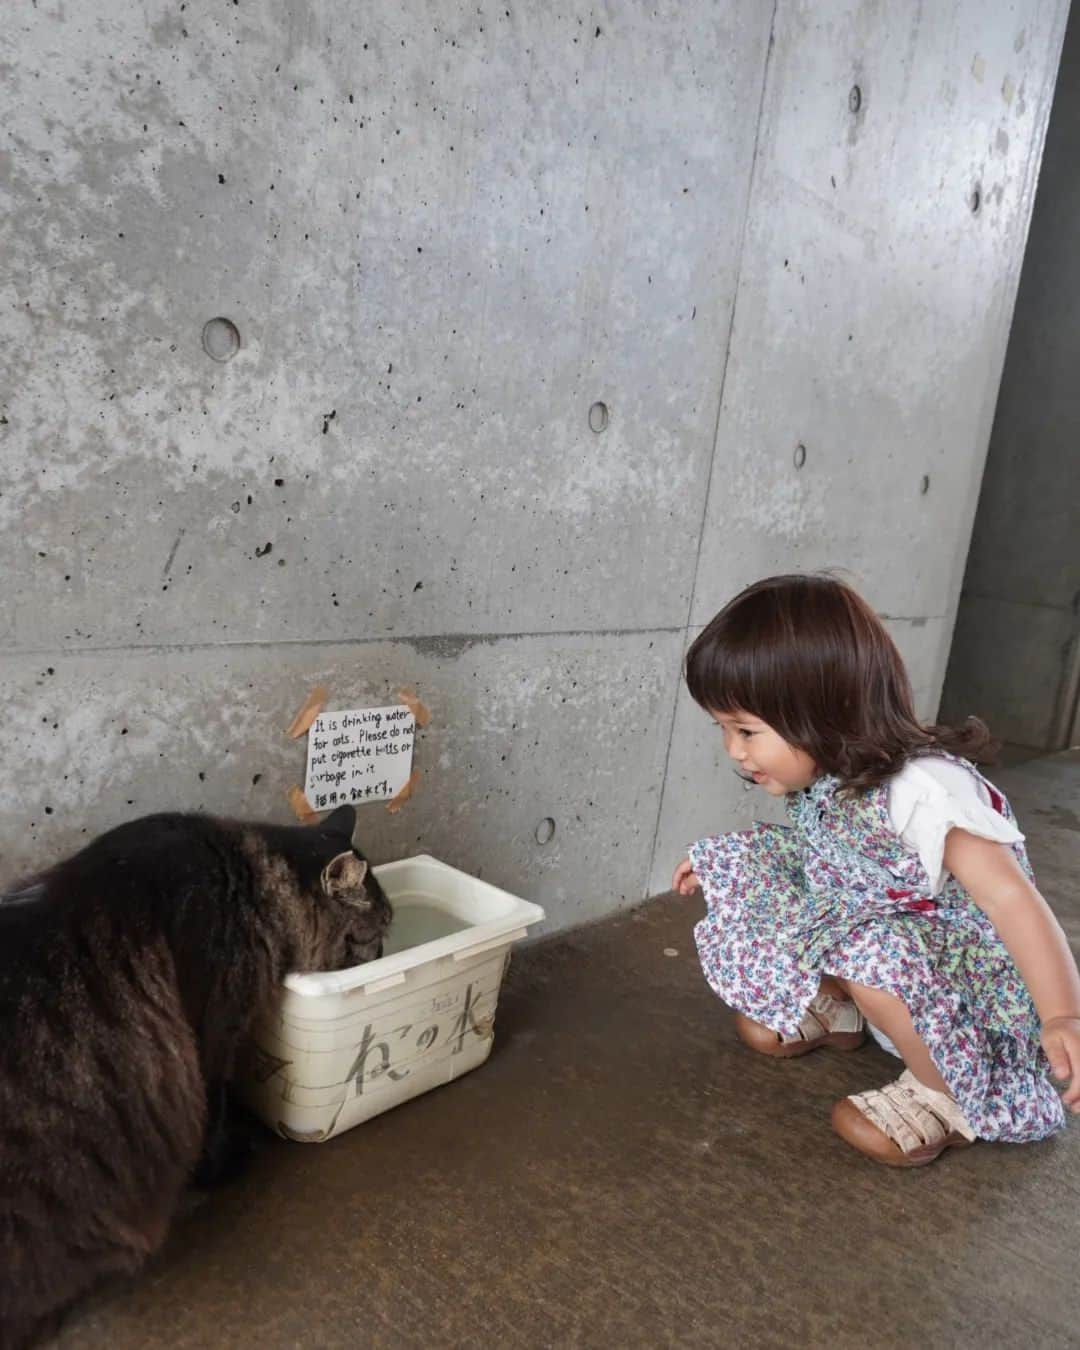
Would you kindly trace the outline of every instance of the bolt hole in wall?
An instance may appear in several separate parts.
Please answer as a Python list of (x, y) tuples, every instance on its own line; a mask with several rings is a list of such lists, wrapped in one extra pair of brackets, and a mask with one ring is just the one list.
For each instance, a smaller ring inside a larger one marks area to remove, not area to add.
[(928, 494), (930, 487), (930, 476), (927, 474), (922, 476), (920, 483), (920, 493), (924, 495)]
[(981, 185), (977, 184), (972, 189), (969, 200), (970, 208), (973, 215), (979, 215), (982, 203), (982, 196)]
[(793, 456), (793, 462), (796, 469), (800, 469), (804, 467), (806, 460), (807, 452), (804, 444), (800, 443), (796, 447)]
[(545, 846), (553, 840), (556, 830), (556, 823), (552, 817), (544, 817), (537, 825), (535, 831), (536, 842), (541, 846)]
[(862, 104), (862, 92), (860, 86), (856, 84), (850, 89), (848, 100), (848, 106), (851, 113), (856, 114), (861, 110)]
[(588, 415), (589, 428), (596, 434), (603, 432), (609, 424), (610, 416), (608, 407), (603, 401), (598, 401), (591, 405)]
[(240, 349), (241, 343), (239, 331), (235, 324), (227, 318), (218, 316), (211, 319), (204, 325), (202, 332), (202, 344), (205, 351), (213, 360), (224, 363), (232, 359)]

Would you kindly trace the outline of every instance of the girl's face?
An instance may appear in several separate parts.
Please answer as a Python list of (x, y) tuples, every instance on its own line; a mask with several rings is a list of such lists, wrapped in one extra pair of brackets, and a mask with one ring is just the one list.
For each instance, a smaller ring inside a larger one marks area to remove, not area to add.
[(809, 755), (785, 741), (771, 726), (749, 714), (736, 711), (712, 714), (724, 737), (725, 748), (743, 776), (751, 778), (772, 796), (782, 796), (809, 786), (819, 775), (815, 763)]

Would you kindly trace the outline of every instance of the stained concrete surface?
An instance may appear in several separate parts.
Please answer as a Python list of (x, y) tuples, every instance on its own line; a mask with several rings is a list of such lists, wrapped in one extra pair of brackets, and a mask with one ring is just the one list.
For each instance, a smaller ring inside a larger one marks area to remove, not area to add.
[[(142, 1280), (81, 1310), (60, 1337), (61, 1350), (386, 1347), (549, 1346), (1080, 1346), (1078, 1289), (1080, 1122), (1054, 1141), (1031, 1146), (980, 1145), (916, 1172), (896, 1172), (867, 1162), (830, 1132), (827, 1112), (837, 1096), (888, 1080), (896, 1063), (875, 1047), (781, 1063), (756, 1057), (734, 1040), (728, 1012), (706, 991), (690, 938), (700, 902), (666, 895), (635, 911), (525, 949), (511, 967), (501, 1002), (494, 1053), (484, 1068), (322, 1146), (299, 1146), (269, 1138), (246, 1179), (202, 1203)], [(1014, 801), (1047, 893), (1080, 946), (1080, 751), (1005, 769), (996, 777)], [(582, 888), (603, 886), (603, 877), (585, 877)]]
[[(771, 571), (842, 565), (896, 632), (927, 716), (937, 703), (1056, 75), (1069, 0), (885, 4), (878, 0), (697, 0), (693, 3), (286, 0), (231, 4), (203, 0), (9, 3), (0, 30), (0, 693), (0, 879), (49, 862), (134, 812), (191, 807), (290, 818), (285, 793), (303, 771), (303, 748), (278, 734), (317, 679), (338, 707), (383, 705), (412, 685), (436, 716), (416, 755), (423, 782), (402, 813), (364, 812), (365, 849), (377, 860), (454, 846), (458, 861), (544, 904), (552, 932), (659, 890), (709, 785), (714, 826), (741, 818), (741, 786), (712, 774), (711, 747), (677, 678), (678, 654), (714, 609), (745, 583)], [(217, 316), (237, 325), (242, 346), (224, 363), (203, 350), (203, 325)], [(619, 749), (609, 738), (635, 663), (646, 672)], [(632, 735), (642, 736), (638, 772), (620, 771)], [(559, 828), (542, 848), (533, 831), (549, 815)]]

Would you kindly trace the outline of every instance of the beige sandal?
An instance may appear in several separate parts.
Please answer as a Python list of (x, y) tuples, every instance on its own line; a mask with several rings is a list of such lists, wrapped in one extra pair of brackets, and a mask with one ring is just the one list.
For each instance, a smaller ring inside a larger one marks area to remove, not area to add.
[(832, 1126), (845, 1141), (877, 1161), (896, 1167), (917, 1167), (932, 1162), (948, 1147), (965, 1147), (977, 1138), (951, 1096), (926, 1086), (906, 1069), (899, 1079), (883, 1088), (852, 1095), (837, 1103), (832, 1112)]
[(795, 1035), (784, 1035), (738, 1012), (735, 1017), (735, 1029), (740, 1038), (755, 1051), (775, 1057), (797, 1057), (825, 1046), (843, 1050), (854, 1050), (864, 1042), (866, 1034), (864, 1019), (853, 1001), (837, 999), (828, 994), (818, 993), (810, 1003)]

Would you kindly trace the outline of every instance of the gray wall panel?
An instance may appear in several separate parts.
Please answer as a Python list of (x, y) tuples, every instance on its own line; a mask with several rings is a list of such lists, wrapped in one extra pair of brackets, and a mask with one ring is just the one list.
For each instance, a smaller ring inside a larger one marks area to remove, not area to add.
[[(198, 809), (258, 818), (291, 818), (284, 796), (291, 783), (303, 783), (305, 743), (282, 734), (313, 681), (325, 682), (332, 694), (328, 707), (361, 707), (392, 703), (399, 685), (411, 685), (430, 708), (432, 723), (419, 734), (413, 760), (423, 777), (413, 799), (395, 816), (381, 803), (359, 807), (358, 839), (378, 862), (424, 850), (547, 906), (558, 927), (640, 899), (652, 846), (682, 634), (672, 633), (394, 643), (144, 651), (118, 661), (112, 653), (57, 657), (51, 667), (31, 656), (8, 659), (0, 676), (1, 706), (19, 711), (5, 733), (5, 772), (0, 784), (0, 818), (5, 822), (0, 873), (6, 879), (130, 816), (163, 809)], [(545, 816), (555, 820), (555, 838), (538, 846), (535, 829)]]
[[(979, 0), (938, 6), (887, 5), (850, 0), (837, 5), (779, 5), (694, 611), (700, 624), (741, 584), (779, 568), (841, 566), (885, 613), (949, 619), (954, 611), (1021, 261), (1061, 30), (1061, 6), (1046, 4), (990, 8)], [(792, 457), (805, 445), (805, 467), (797, 470)], [(939, 686), (946, 651), (936, 652)]]
[[(773, 569), (844, 565), (902, 638), (925, 711), (936, 703), (1067, 6), (1064, 0), (1021, 0), (1007, 9), (959, 0), (934, 8), (875, 2), (528, 6), (280, 0), (257, 6), (38, 0), (0, 30), (0, 653), (6, 727), (0, 754), (0, 880), (137, 811), (185, 806), (287, 818), (283, 794), (304, 760), (280, 730), (316, 679), (330, 683), (336, 704), (380, 702), (400, 684), (416, 685), (436, 716), (416, 751), (424, 786), (399, 817), (365, 807), (360, 830), (379, 859), (424, 848), (548, 904), (553, 928), (590, 918), (664, 884), (687, 837), (749, 819), (749, 800), (718, 787), (716, 753), (678, 688), (685, 641), (739, 585)], [(201, 348), (202, 324), (220, 314), (236, 322), (243, 344), (231, 362), (214, 363)], [(532, 833), (544, 815), (558, 822), (554, 843), (540, 849)], [(611, 410), (605, 431), (589, 430), (589, 408), (600, 400)]]
[[(381, 5), (286, 0), (255, 7), (148, 3), (23, 7), (5, 39), (13, 66), (0, 89), (0, 122), (11, 129), (4, 188), (7, 353), (0, 567), (8, 578), (5, 640), (21, 649), (104, 645), (663, 626), (682, 619), (693, 580), (696, 537), (670, 528), (707, 480), (770, 17), (754, 0), (629, 10), (429, 4)], [(202, 324), (217, 314), (236, 321), (244, 347), (219, 366), (201, 350)], [(610, 406), (608, 430), (589, 430), (593, 402)]]

